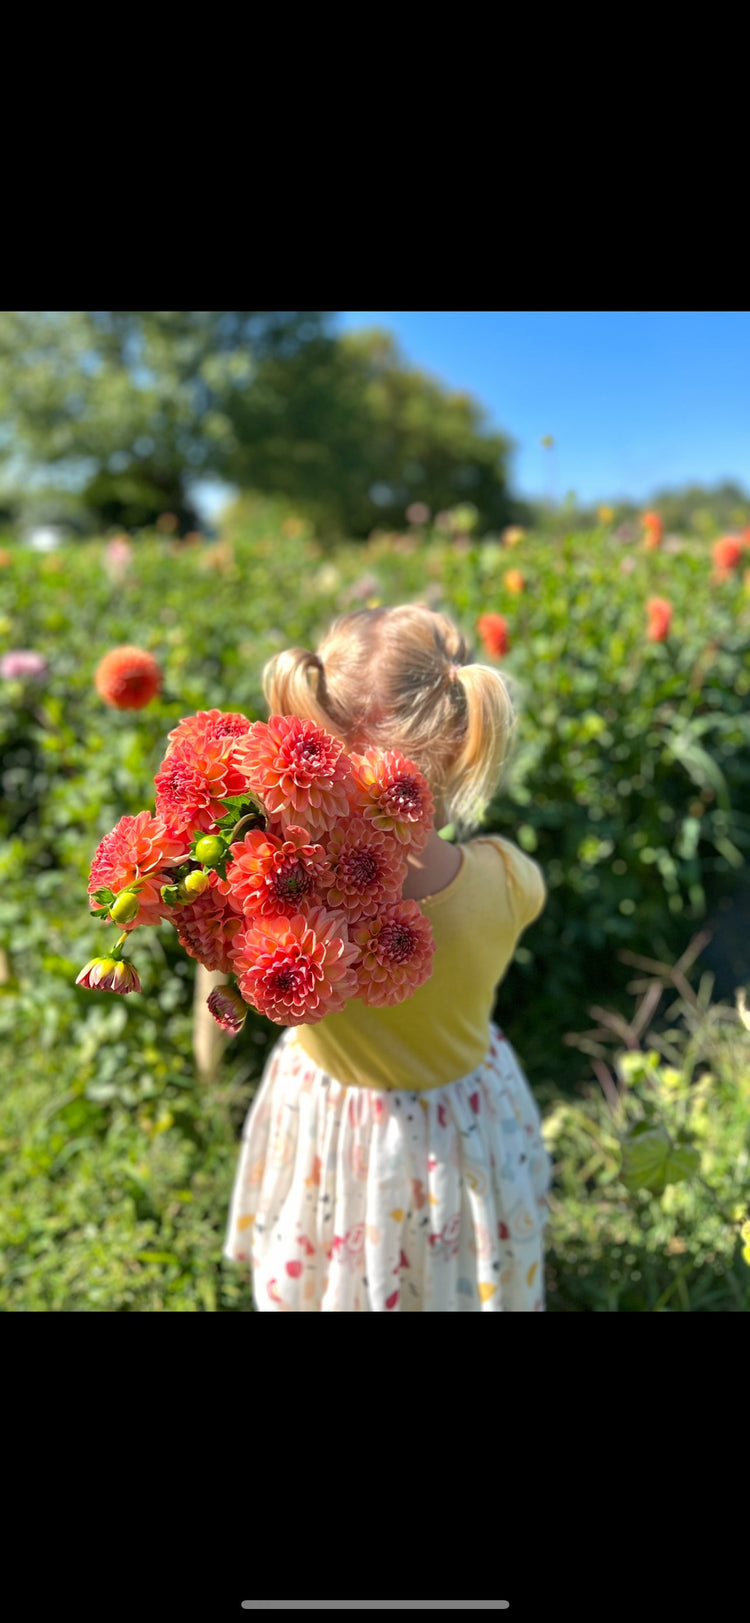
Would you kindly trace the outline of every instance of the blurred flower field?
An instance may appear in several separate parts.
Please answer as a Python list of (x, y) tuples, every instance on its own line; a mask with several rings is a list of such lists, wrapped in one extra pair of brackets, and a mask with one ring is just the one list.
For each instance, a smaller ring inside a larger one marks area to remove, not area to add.
[[(549, 1237), (548, 1309), (555, 1311), (739, 1311), (750, 1307), (747, 1177), (750, 1139), (750, 1017), (731, 986), (719, 1002), (699, 958), (709, 936), (704, 923), (744, 882), (750, 843), (750, 553), (745, 536), (686, 541), (645, 523), (642, 536), (624, 541), (607, 521), (588, 534), (473, 536), (471, 516), (411, 514), (403, 532), (328, 549), (284, 503), (258, 501), (229, 515), (217, 542), (160, 531), (66, 544), (42, 555), (4, 535), (0, 556), (0, 714), (3, 794), (0, 815), (0, 1033), (5, 1057), (0, 1097), (2, 1308), (6, 1311), (251, 1311), (248, 1280), (220, 1257), (241, 1124), (277, 1028), (251, 1012), (210, 1089), (197, 1077), (192, 1048), (194, 966), (169, 925), (132, 933), (130, 947), (143, 991), (123, 999), (75, 985), (76, 973), (108, 944), (86, 901), (89, 866), (98, 843), (122, 816), (149, 805), (168, 733), (184, 715), (214, 707), (265, 719), (261, 668), (283, 646), (314, 647), (336, 614), (355, 607), (420, 600), (454, 617), (482, 659), (500, 663), (520, 713), (516, 747), (485, 826), (513, 838), (543, 865), (549, 892), (546, 910), (527, 934), (499, 994), (496, 1015), (517, 1050), (541, 1106), (556, 1166)], [(750, 956), (737, 967), (737, 987), (750, 985)]]

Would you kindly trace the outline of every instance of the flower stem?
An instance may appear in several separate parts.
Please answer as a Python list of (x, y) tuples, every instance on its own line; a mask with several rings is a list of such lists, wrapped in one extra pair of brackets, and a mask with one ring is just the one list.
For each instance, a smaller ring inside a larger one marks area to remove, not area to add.
[(128, 932), (124, 932), (119, 938), (111, 952), (111, 956), (116, 960), (120, 959), (121, 955), (121, 951), (128, 938)]
[(244, 827), (247, 823), (257, 821), (258, 817), (262, 816), (261, 812), (257, 811), (244, 815), (235, 825), (229, 837), (229, 846), (234, 842), (240, 829)]

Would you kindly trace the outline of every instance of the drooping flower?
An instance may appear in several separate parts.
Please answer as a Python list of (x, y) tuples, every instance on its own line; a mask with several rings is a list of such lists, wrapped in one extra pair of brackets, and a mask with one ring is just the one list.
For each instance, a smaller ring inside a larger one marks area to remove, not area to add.
[(231, 1036), (235, 1035), (243, 1028), (247, 1015), (247, 1005), (234, 986), (219, 986), (213, 989), (206, 1000), (210, 1012), (221, 1028)]
[(373, 820), (358, 815), (335, 824), (325, 844), (329, 870), (326, 893), (327, 906), (342, 910), (352, 923), (364, 915), (373, 915), (382, 905), (398, 899), (407, 871), (407, 849), (396, 835), (376, 826)]
[(347, 787), (351, 778), (351, 768), (342, 743), (313, 722), (293, 716), (272, 715), (267, 723), (255, 722), (247, 734), (236, 740), (236, 760), (247, 778), (249, 787), (261, 797), (270, 815), (278, 819), (283, 829), (292, 824), (304, 827), (314, 836), (325, 831), (335, 819), (348, 814)]
[(502, 657), (509, 651), (510, 645), (506, 620), (503, 616), (493, 613), (480, 615), (477, 621), (477, 631), (487, 652), (494, 657)]
[(30, 678), (40, 678), (47, 672), (47, 661), (42, 655), (30, 650), (13, 650), (4, 655), (0, 664), (0, 672), (5, 679)]
[(247, 777), (236, 765), (234, 736), (223, 738), (199, 738), (192, 740), (183, 738), (165, 756), (155, 777), (156, 809), (174, 833), (182, 833), (188, 830), (208, 833), (225, 812), (223, 801), (228, 797), (242, 794), (247, 789)]
[(94, 893), (100, 889), (109, 889), (116, 895), (142, 878), (147, 880), (138, 893), (140, 905), (136, 920), (123, 925), (124, 929), (156, 924), (167, 915), (159, 892), (168, 871), (186, 860), (189, 853), (189, 844), (168, 828), (163, 818), (144, 810), (136, 816), (124, 815), (115, 827), (101, 841), (94, 855), (90, 871), (88, 887), (92, 908), (107, 912), (107, 905), (95, 902)]
[(210, 887), (191, 903), (167, 910), (167, 915), (175, 927), (179, 940), (189, 955), (203, 964), (206, 968), (231, 975), (235, 971), (231, 954), (236, 939), (243, 926), (243, 920), (231, 907), (226, 897), (221, 894), (216, 881), (218, 876), (212, 872)]
[(422, 851), (427, 841), (434, 819), (434, 800), (427, 780), (416, 765), (395, 750), (383, 751), (369, 747), (362, 755), (353, 753), (350, 757), (352, 770), (351, 804), (353, 813), (358, 813), (386, 833), (393, 833), (402, 845), (409, 845), (414, 852)]
[(252, 830), (230, 847), (232, 860), (227, 864), (226, 880), (218, 879), (217, 887), (237, 912), (249, 916), (294, 916), (304, 908), (322, 905), (321, 884), (329, 869), (323, 845), (313, 842), (307, 829), (291, 824), (281, 837), (270, 832)]
[(107, 991), (126, 995), (132, 991), (141, 992), (141, 984), (134, 966), (126, 960), (116, 960), (110, 957), (97, 957), (87, 963), (76, 978), (76, 983), (92, 990)]
[(154, 656), (142, 649), (131, 645), (123, 645), (112, 650), (104, 656), (97, 668), (94, 679), (97, 691), (108, 705), (121, 709), (140, 709), (149, 704), (160, 690), (162, 682), (161, 670)]
[(645, 533), (643, 545), (646, 550), (653, 550), (660, 546), (663, 533), (663, 522), (659, 515), (653, 512), (647, 512), (642, 517), (642, 523)]
[(237, 976), (242, 996), (261, 1013), (279, 1025), (315, 1024), (328, 1014), (340, 1010), (351, 996), (356, 995), (358, 982), (354, 967), (360, 951), (349, 939), (347, 924), (343, 914), (319, 908), (304, 916), (266, 918), (262, 916), (246, 921), (233, 947), (233, 971)]
[(359, 994), (363, 1002), (372, 1006), (394, 1005), (403, 1001), (428, 979), (432, 973), (435, 944), (431, 924), (414, 899), (402, 899), (394, 904), (380, 909), (374, 917), (364, 919), (350, 928), (351, 939), (360, 949), (361, 957), (357, 969)]
[(184, 742), (195, 744), (202, 743), (207, 744), (218, 739), (236, 738), (247, 732), (252, 725), (249, 719), (240, 713), (212, 709), (207, 711), (202, 711), (181, 720), (175, 728), (169, 732), (165, 760), (176, 747)]
[(673, 611), (671, 602), (663, 598), (653, 598), (648, 600), (646, 607), (649, 618), (649, 624), (647, 634), (648, 640), (657, 641), (665, 640), (669, 634)]

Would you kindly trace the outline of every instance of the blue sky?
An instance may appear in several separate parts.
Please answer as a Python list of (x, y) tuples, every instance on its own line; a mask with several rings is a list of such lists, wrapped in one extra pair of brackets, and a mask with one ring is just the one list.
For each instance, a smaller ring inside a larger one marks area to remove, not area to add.
[[(511, 462), (511, 485), (520, 496), (564, 498), (570, 490), (584, 503), (628, 498), (644, 502), (657, 487), (734, 480), (750, 490), (750, 312), (561, 312), (452, 311), (346, 312), (338, 314), (334, 328), (342, 332), (369, 326), (384, 327), (396, 336), (405, 361), (426, 371), (449, 387), (470, 391), (487, 411), (487, 426), (509, 434), (517, 448)], [(555, 439), (551, 452), (540, 443), (547, 434)]]

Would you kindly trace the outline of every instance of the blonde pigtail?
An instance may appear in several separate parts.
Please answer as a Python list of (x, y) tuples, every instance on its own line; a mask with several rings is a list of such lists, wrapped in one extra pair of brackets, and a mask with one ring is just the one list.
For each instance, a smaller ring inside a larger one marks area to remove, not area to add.
[(462, 748), (451, 764), (444, 791), (446, 813), (460, 835), (478, 826), (507, 764), (517, 719), (510, 693), (500, 672), (489, 666), (470, 664), (458, 668), (457, 677), (463, 689), (466, 705), (466, 723)]
[(296, 715), (305, 720), (311, 720), (330, 733), (336, 732), (332, 720), (322, 701), (325, 690), (324, 670), (319, 655), (311, 651), (298, 648), (290, 648), (275, 655), (265, 665), (262, 675), (263, 691), (271, 715)]

